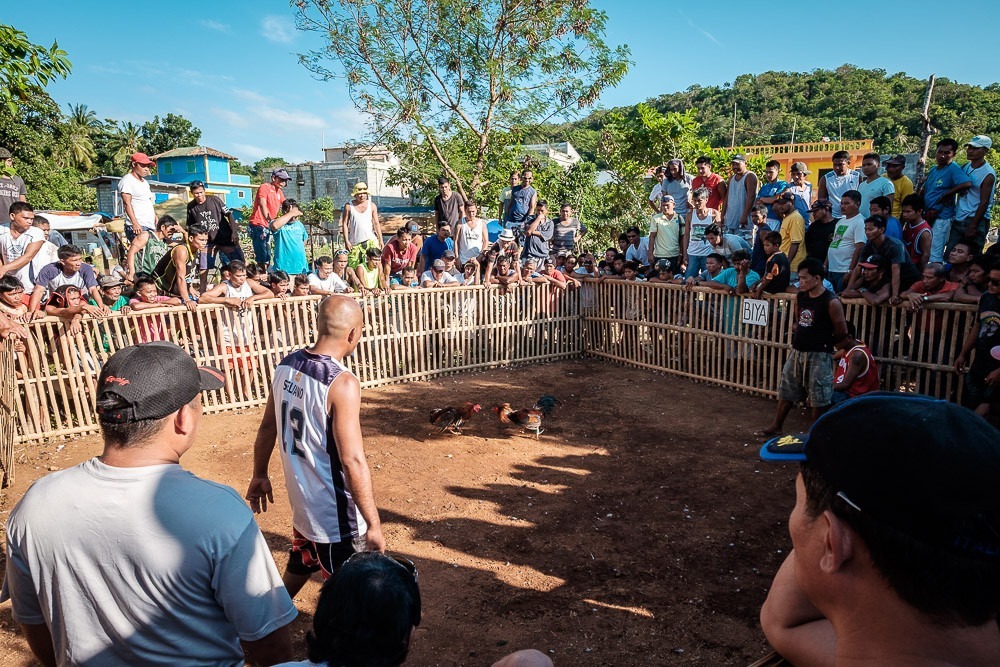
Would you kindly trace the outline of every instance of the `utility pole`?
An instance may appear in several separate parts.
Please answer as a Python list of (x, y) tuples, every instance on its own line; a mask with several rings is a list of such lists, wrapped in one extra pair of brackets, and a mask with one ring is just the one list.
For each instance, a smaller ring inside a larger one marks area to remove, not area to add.
[(795, 141), (795, 137), (797, 126), (797, 115), (793, 120), (793, 127), (791, 137), (791, 144), (794, 145)]
[(737, 111), (737, 104), (734, 100), (733, 123), (733, 127), (731, 143), (731, 149), (735, 148), (736, 129)]
[(916, 178), (914, 184), (916, 190), (919, 191), (922, 184), (925, 178), (927, 158), (929, 150), (931, 138), (937, 131), (932, 125), (929, 115), (929, 108), (931, 101), (935, 80), (935, 74), (932, 74), (929, 79), (921, 116), (922, 132), (922, 151), (917, 164)]

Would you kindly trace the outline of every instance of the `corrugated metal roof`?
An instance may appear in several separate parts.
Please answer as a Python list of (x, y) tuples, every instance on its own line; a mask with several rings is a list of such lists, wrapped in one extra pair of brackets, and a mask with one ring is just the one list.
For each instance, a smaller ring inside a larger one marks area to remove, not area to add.
[(201, 146), (193, 146), (191, 147), (182, 147), (174, 149), (152, 156), (152, 159), (157, 160), (162, 158), (185, 157), (199, 156), (206, 155), (229, 160), (237, 160), (238, 158), (209, 147)]

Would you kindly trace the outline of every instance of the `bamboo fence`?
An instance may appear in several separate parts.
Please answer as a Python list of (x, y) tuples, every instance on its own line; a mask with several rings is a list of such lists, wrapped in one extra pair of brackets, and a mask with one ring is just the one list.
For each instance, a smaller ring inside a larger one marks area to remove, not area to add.
[(13, 339), (0, 340), (0, 488), (5, 488), (13, 482), (14, 476), (14, 449), (16, 430), (16, 421), (17, 387), (14, 381), (15, 377), (15, 356)]
[[(742, 298), (702, 287), (612, 281), (585, 285), (581, 297), (585, 334), (585, 354), (624, 364), (660, 371), (757, 395), (776, 397), (782, 369), (791, 347), (795, 296), (790, 294), (769, 296), (768, 324), (761, 326), (742, 323)], [(962, 379), (951, 369), (975, 317), (976, 306), (960, 304), (930, 304), (915, 312), (905, 306), (873, 306), (862, 300), (844, 301), (845, 317), (856, 326), (858, 338), (868, 343), (879, 365), (882, 389), (896, 391), (916, 391), (940, 398), (957, 401), (961, 399)]]
[[(397, 291), (383, 297), (359, 298), (364, 314), (364, 332), (358, 349), (347, 362), (365, 388), (521, 363), (549, 361), (587, 355), (763, 396), (776, 396), (782, 367), (791, 345), (793, 308), (792, 295), (771, 296), (767, 325), (755, 326), (741, 322), (742, 298), (703, 288), (609, 281), (585, 284), (582, 290), (551, 291), (547, 285), (521, 287), (509, 294), (497, 288), (477, 287)], [(13, 443), (96, 432), (99, 427), (93, 410), (96, 381), (103, 361), (120, 348), (154, 338), (170, 340), (187, 350), (199, 363), (217, 366), (227, 375), (226, 387), (204, 396), (205, 412), (219, 412), (261, 405), (266, 401), (274, 366), (288, 353), (311, 344), (315, 337), (315, 317), (319, 296), (260, 301), (242, 315), (221, 305), (203, 305), (192, 311), (171, 306), (101, 319), (84, 318), (81, 332), (71, 333), (59, 319), (47, 318), (30, 323), (25, 353), (0, 346), (0, 399), (0, 456), (3, 474), (9, 477)], [(950, 368), (975, 315), (975, 307), (955, 304), (932, 305), (914, 313), (903, 307), (873, 307), (863, 302), (847, 302), (844, 310), (879, 360), (883, 389), (918, 392), (959, 401), (963, 384)]]

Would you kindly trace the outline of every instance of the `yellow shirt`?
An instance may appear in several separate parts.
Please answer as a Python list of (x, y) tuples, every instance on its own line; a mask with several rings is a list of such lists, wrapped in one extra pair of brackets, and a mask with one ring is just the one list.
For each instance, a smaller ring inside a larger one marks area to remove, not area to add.
[[(779, 250), (788, 256), (792, 273), (797, 272), (799, 264), (806, 258), (806, 249), (804, 240), (805, 234), (805, 222), (799, 211), (793, 211), (782, 220), (780, 231), (782, 239)], [(798, 247), (794, 258), (790, 253), (792, 243), (798, 243)]]
[(898, 219), (900, 218), (901, 208), (903, 198), (915, 192), (914, 186), (912, 182), (906, 175), (902, 175), (898, 180), (891, 181), (895, 189), (895, 193), (893, 197), (892, 215)]

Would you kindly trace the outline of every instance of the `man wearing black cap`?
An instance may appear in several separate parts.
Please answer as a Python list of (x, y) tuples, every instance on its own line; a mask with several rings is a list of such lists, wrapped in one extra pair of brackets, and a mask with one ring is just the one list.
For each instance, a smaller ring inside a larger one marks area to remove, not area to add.
[(297, 615), (251, 512), (232, 488), (198, 478), (182, 469), (178, 461), (194, 444), (202, 411), (201, 392), (223, 387), (223, 375), (216, 368), (200, 367), (182, 349), (170, 343), (161, 342), (123, 348), (104, 365), (97, 386), (97, 409), (104, 438), (103, 454), (78, 466), (46, 476), (32, 486), (11, 513), (7, 526), (7, 569), (1, 600), (11, 599), (14, 619), (20, 623), (32, 651), (43, 664), (242, 665), (245, 651), (253, 664), (273, 664), (291, 658), (291, 640), (287, 626)]
[(760, 456), (766, 460), (802, 461), (796, 484), (796, 503), (788, 523), (793, 549), (779, 570), (761, 612), (761, 624), (770, 644), (794, 665), (996, 665), (1000, 654), (1000, 633), (997, 629), (1000, 595), (1000, 432), (969, 410), (920, 395), (873, 393), (845, 402), (818, 420), (804, 443), (765, 445)]

